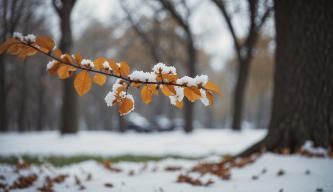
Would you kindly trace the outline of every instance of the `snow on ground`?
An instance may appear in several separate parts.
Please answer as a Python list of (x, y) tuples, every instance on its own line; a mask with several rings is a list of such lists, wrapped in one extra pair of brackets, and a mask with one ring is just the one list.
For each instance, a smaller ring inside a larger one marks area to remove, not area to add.
[[(54, 191), (76, 191), (80, 188), (75, 180), (75, 176), (80, 180), (82, 185), (86, 191), (90, 191), (145, 192), (219, 192), (223, 191), (252, 192), (265, 192), (269, 191), (276, 192), (333, 192), (333, 159), (324, 158), (312, 158), (302, 157), (298, 155), (285, 156), (267, 153), (263, 155), (255, 162), (242, 168), (236, 168), (231, 170), (231, 180), (221, 180), (221, 179), (209, 174), (202, 176), (196, 173), (188, 173), (195, 178), (199, 178), (204, 181), (211, 179), (215, 182), (208, 186), (194, 186), (187, 184), (176, 182), (178, 175), (184, 172), (199, 161), (168, 159), (159, 162), (135, 163), (124, 162), (113, 165), (124, 170), (121, 172), (113, 172), (107, 169), (101, 164), (92, 161), (88, 161), (73, 165), (60, 168), (56, 168), (44, 165), (40, 167), (32, 167), (26, 170), (20, 170), (20, 175), (26, 175), (34, 173), (39, 176), (37, 181), (29, 188), (20, 191), (36, 191), (44, 182), (45, 176), (53, 177), (59, 174), (70, 174), (63, 183), (53, 185)], [(0, 165), (0, 175), (4, 175), (3, 183), (11, 184), (18, 177), (14, 167), (6, 165)], [(181, 166), (182, 170), (170, 172), (164, 169), (168, 166)], [(105, 186), (105, 183), (113, 184), (112, 188)], [(91, 179), (87, 179), (89, 174), (91, 174)], [(254, 175), (258, 179), (253, 179)]]
[(199, 129), (191, 134), (186, 134), (180, 131), (160, 133), (144, 134), (139, 134), (131, 132), (124, 134), (101, 131), (80, 131), (77, 135), (69, 136), (61, 136), (56, 132), (36, 132), (20, 134), (16, 133), (12, 133), (0, 134), (0, 156), (29, 154), (30, 155), (96, 155), (100, 156), (135, 155), (148, 155), (152, 156), (169, 155), (191, 156), (195, 157), (216, 154), (235, 154), (241, 151), (247, 147), (265, 136), (266, 130), (245, 129), (241, 132), (236, 132), (226, 129)]

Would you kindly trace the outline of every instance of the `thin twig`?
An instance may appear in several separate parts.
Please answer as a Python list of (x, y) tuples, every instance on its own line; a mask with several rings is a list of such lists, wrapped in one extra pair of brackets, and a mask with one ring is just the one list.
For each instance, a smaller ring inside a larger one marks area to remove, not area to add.
[[(45, 55), (57, 61), (62, 64), (74, 67), (78, 69), (85, 70), (91, 72), (97, 73), (121, 79), (128, 82), (128, 84), (134, 83), (147, 84), (165, 85), (169, 85), (183, 87), (187, 87), (187, 85), (183, 84), (179, 84), (172, 82), (163, 82), (165, 81), (155, 82), (146, 81), (134, 80), (130, 79), (130, 78), (119, 75), (114, 74), (112, 73), (108, 73), (103, 71), (97, 70), (91, 68), (87, 68), (76, 65), (73, 64), (58, 58), (57, 57), (52, 55), (51, 52), (47, 53), (43, 51), (37, 47), (29, 43), (24, 42), (19, 40), (22, 45), (28, 46)], [(207, 90), (203, 87), (199, 87), (201, 88)]]

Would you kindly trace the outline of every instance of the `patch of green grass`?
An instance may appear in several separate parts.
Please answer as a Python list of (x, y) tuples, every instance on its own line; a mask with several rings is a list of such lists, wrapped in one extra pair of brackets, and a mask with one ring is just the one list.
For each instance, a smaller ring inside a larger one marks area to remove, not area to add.
[[(30, 164), (41, 164), (46, 162), (50, 163), (55, 166), (61, 166), (73, 164), (73, 163), (77, 163), (89, 160), (93, 160), (98, 162), (102, 162), (106, 160), (115, 163), (124, 161), (129, 162), (136, 162), (159, 161), (168, 158), (182, 159), (195, 160), (202, 158), (203, 157), (189, 157), (173, 155), (157, 156), (149, 156), (131, 155), (113, 156), (108, 157), (96, 156), (82, 155), (72, 156), (42, 156), (22, 155), (21, 158), (26, 162)], [(14, 165), (18, 163), (18, 157), (16, 156), (5, 156), (7, 157), (0, 156), (0, 163), (3, 164), (9, 164)]]

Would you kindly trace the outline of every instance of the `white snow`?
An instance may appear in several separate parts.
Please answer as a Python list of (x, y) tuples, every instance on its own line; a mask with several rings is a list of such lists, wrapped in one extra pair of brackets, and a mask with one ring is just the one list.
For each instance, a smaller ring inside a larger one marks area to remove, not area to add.
[(202, 89), (200, 89), (200, 93), (202, 97), (201, 99), (200, 97), (201, 102), (206, 106), (209, 106), (209, 99), (208, 99), (206, 94), (206, 90)]
[(169, 96), (170, 102), (172, 105), (176, 105), (176, 103), (177, 99), (180, 103), (183, 100), (184, 96), (184, 88), (179, 86), (174, 86), (175, 92), (176, 90), (176, 95), (172, 96)]
[(265, 136), (266, 132), (265, 130), (246, 129), (241, 132), (234, 132), (228, 129), (215, 129), (211, 130), (203, 129), (197, 129), (193, 134), (186, 134), (181, 131), (146, 134), (139, 134), (132, 132), (124, 134), (102, 131), (80, 131), (77, 135), (67, 136), (60, 136), (58, 132), (52, 131), (22, 133), (24, 134), (12, 133), (0, 134), (0, 155), (20, 155), (24, 154), (37, 155), (64, 155), (68, 156), (75, 155), (92, 155), (111, 156), (131, 154), (134, 155), (175, 155), (199, 157), (214, 154), (235, 154), (240, 152), (247, 147)]
[(47, 70), (50, 70), (54, 65), (57, 61), (53, 60), (51, 62), (50, 60), (47, 64)]
[(18, 32), (14, 32), (13, 35), (13, 37), (19, 39), (20, 41), (27, 42), (35, 42), (36, 40), (36, 36), (32, 34), (29, 34), (24, 36), (22, 33)]
[(108, 107), (112, 107), (114, 102), (115, 102), (116, 98), (115, 93), (114, 91), (109, 91), (105, 97), (105, 99), (104, 99)]
[[(61, 167), (54, 167), (48, 164), (34, 165), (26, 169), (22, 169), (17, 172), (15, 166), (0, 164), (1, 183), (8, 185), (12, 183), (20, 176), (35, 174), (39, 177), (30, 188), (15, 191), (33, 192), (43, 185), (47, 176), (53, 178), (61, 174), (67, 174), (68, 176), (63, 183), (55, 183), (53, 189), (57, 192), (67, 191), (71, 192), (80, 191), (76, 182), (75, 177), (79, 178), (86, 191), (153, 192), (219, 192), (223, 191), (246, 192), (265, 192), (269, 191), (278, 192), (333, 192), (333, 158), (313, 158), (297, 155), (281, 155), (269, 153), (265, 153), (253, 163), (240, 168), (231, 168), (231, 180), (223, 180), (212, 174), (201, 175), (195, 172), (190, 172), (191, 167), (201, 162), (217, 162), (221, 160), (219, 156), (212, 154), (235, 154), (262, 138), (266, 134), (265, 130), (246, 129), (239, 133), (224, 129), (209, 130), (200, 129), (189, 135), (179, 132), (174, 132), (147, 134), (128, 133), (123, 134), (101, 131), (81, 131), (77, 136), (59, 136), (57, 132), (27, 133), (22, 134), (14, 133), (0, 134), (0, 156), (29, 154), (41, 156), (46, 155), (94, 155), (111, 156), (127, 154), (136, 155), (163, 155), (170, 154), (186, 156), (200, 156), (213, 155), (201, 160), (165, 159), (161, 161), (153, 161), (142, 163), (126, 162), (112, 163), (112, 167), (120, 168), (122, 172), (115, 172), (105, 168), (102, 164), (92, 161), (87, 161)], [(189, 184), (175, 182), (180, 174), (185, 174), (204, 182), (210, 179), (215, 183), (208, 186), (193, 186)], [(303, 149), (317, 153), (328, 151), (320, 148), (313, 148), (312, 142), (306, 142)], [(165, 168), (170, 166), (182, 168), (175, 171), (166, 171)], [(104, 183), (112, 183), (112, 188), (106, 187)], [(90, 174), (92, 179), (86, 180)]]
[(181, 85), (192, 86), (198, 87), (199, 85), (204, 86), (208, 81), (208, 76), (206, 75), (198, 75), (194, 78), (187, 76), (185, 76), (177, 80), (176, 83)]
[[(121, 95), (122, 95), (124, 99), (126, 96), (126, 92), (123, 91), (119, 92), (119, 88), (124, 86), (123, 83), (123, 81), (119, 79), (117, 79), (117, 81), (113, 84), (112, 91), (108, 92), (105, 98), (105, 101), (108, 107), (114, 106), (113, 105), (117, 98), (118, 97)], [(130, 99), (134, 102), (133, 96), (127, 93), (129, 99)]]
[(110, 65), (108, 61), (104, 61), (103, 64), (104, 69), (106, 70), (110, 70)]
[(327, 154), (327, 150), (321, 147), (314, 147), (314, 143), (313, 142), (308, 140), (309, 141), (306, 141), (302, 147), (302, 150), (305, 150), (311, 153), (316, 154), (320, 154), (325, 156)]
[[(255, 162), (242, 168), (236, 168), (231, 170), (231, 180), (223, 180), (211, 174), (206, 174), (202, 176), (197, 173), (188, 173), (192, 178), (198, 178), (204, 182), (211, 178), (214, 183), (208, 187), (200, 186), (194, 186), (184, 183), (177, 183), (176, 181), (179, 174), (185, 174), (191, 167), (200, 161), (168, 159), (157, 162), (139, 163), (134, 163), (124, 162), (111, 165), (113, 166), (122, 169), (122, 172), (113, 172), (103, 167), (102, 164), (92, 161), (88, 161), (60, 168), (56, 168), (46, 164), (38, 167), (34, 165), (28, 169), (20, 171), (20, 175), (25, 175), (34, 174), (38, 175), (38, 179), (33, 186), (21, 191), (36, 191), (44, 182), (46, 176), (54, 177), (60, 174), (68, 174), (69, 176), (64, 183), (54, 184), (54, 191), (79, 191), (79, 187), (75, 183), (75, 176), (79, 178), (86, 191), (97, 191), (101, 192), (106, 191), (137, 192), (219, 192), (223, 191), (240, 192), (266, 192), (270, 191), (277, 192), (314, 192), (318, 191), (333, 192), (333, 159), (308, 158), (295, 155), (289, 156), (285, 156), (267, 153), (263, 155)], [(4, 183), (9, 184), (13, 182), (18, 176), (14, 166), (0, 165), (0, 175), (5, 176)], [(181, 166), (181, 170), (171, 172), (164, 169), (168, 166)], [(108, 188), (103, 185), (108, 182), (113, 184), (113, 188)], [(201, 160), (204, 161), (216, 161), (216, 158)], [(279, 177), (277, 173), (282, 170), (285, 173)], [(91, 174), (91, 180), (87, 180), (88, 174)], [(255, 175), (257, 179), (252, 179)]]
[(168, 66), (163, 63), (158, 63), (154, 65), (152, 69), (153, 71), (153, 72), (157, 73), (166, 74), (176, 74), (176, 68), (172, 66)]
[(133, 71), (129, 76), (130, 79), (133, 80), (144, 82), (156, 82), (156, 74), (152, 72), (135, 71)]
[(94, 67), (94, 65), (93, 61), (92, 61), (88, 59), (82, 59), (81, 64), (82, 65), (88, 67)]

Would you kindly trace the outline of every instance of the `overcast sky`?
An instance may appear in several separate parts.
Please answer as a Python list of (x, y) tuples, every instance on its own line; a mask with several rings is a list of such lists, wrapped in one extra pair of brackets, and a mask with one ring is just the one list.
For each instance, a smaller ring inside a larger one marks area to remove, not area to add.
[[(230, 34), (226, 26), (223, 18), (216, 6), (208, 0), (200, 1), (200, 6), (197, 7), (194, 13), (191, 17), (191, 27), (196, 37), (195, 41), (196, 45), (204, 49), (209, 54), (212, 56), (211, 64), (216, 69), (222, 69), (227, 60), (233, 57), (233, 46)], [(92, 19), (95, 19), (107, 25), (112, 17), (113, 16), (122, 17), (122, 10), (119, 4), (118, 0), (78, 0), (74, 8), (72, 17), (74, 37), (77, 38), (84, 29), (88, 27)], [(242, 36), (246, 33), (244, 26), (246, 23), (243, 18), (235, 18), (233, 21), (236, 26), (236, 32)], [(56, 37), (59, 37), (59, 28), (53, 28), (53, 32)], [(54, 19), (51, 23), (58, 27), (58, 19)], [(54, 15), (54, 11), (51, 9), (47, 14)], [(135, 3), (135, 0), (128, 2)], [(53, 19), (58, 17), (49, 17)]]

